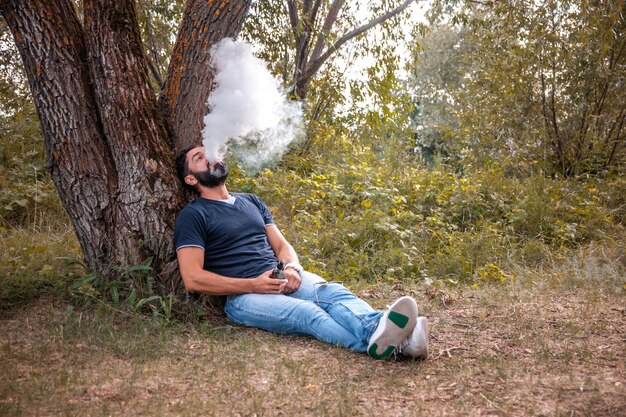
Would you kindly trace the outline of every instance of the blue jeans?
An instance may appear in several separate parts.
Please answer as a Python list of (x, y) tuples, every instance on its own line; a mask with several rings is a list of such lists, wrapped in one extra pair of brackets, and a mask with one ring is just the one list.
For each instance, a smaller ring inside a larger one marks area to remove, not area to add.
[(366, 352), (370, 336), (375, 330), (383, 313), (375, 310), (368, 304), (357, 297), (342, 285), (337, 283), (328, 283), (322, 278), (312, 273), (304, 271), (301, 275), (302, 281), (298, 290), (290, 294), (244, 294), (228, 296), (225, 305), (225, 313), (230, 320), (236, 323), (277, 333), (295, 335), (310, 335), (321, 341), (335, 345), (340, 345), (359, 352)]

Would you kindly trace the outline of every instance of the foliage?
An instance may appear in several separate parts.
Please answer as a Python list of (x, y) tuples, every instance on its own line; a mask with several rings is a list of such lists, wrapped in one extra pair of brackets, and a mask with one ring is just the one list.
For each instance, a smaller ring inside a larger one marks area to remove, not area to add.
[(39, 130), (36, 113), (31, 102), (24, 100), (22, 107), (17, 109), (8, 115), (0, 114), (0, 230), (9, 223), (13, 225), (18, 224), (27, 224), (36, 225), (41, 224), (45, 217), (60, 210), (60, 204), (53, 184), (44, 165), (43, 156), (43, 139)]
[(405, 87), (409, 90), (414, 107), (412, 111), (412, 124), (414, 129), (416, 150), (430, 166), (436, 165), (437, 161), (453, 160), (454, 138), (454, 133), (458, 128), (458, 119), (454, 116), (459, 107), (455, 102), (454, 92), (462, 88), (465, 68), (460, 60), (471, 46), (467, 44), (465, 32), (461, 30), (455, 30), (445, 25), (433, 27), (425, 33), (420, 33), (417, 27), (413, 38), (418, 40), (412, 48), (412, 59), (408, 66), (409, 74)]
[(522, 1), (504, 2), (436, 2), (463, 8), (455, 9), (453, 21), (470, 30), (465, 38), (468, 46), (462, 50), (462, 86), (450, 91), (456, 104), (452, 109), (459, 121), (459, 129), (454, 129), (456, 152), (470, 163), (498, 160), (520, 171), (538, 169), (565, 176), (618, 172), (626, 161), (626, 95), (623, 88), (626, 75), (626, 24), (624, 2), (598, 2), (583, 0), (551, 0), (543, 3)]
[(175, 298), (173, 292), (166, 295), (164, 290), (155, 288), (160, 285), (153, 272), (152, 264), (153, 258), (149, 257), (142, 263), (125, 267), (117, 267), (117, 280), (106, 280), (98, 274), (93, 272), (87, 273), (86, 265), (83, 266), (85, 273), (81, 275), (73, 282), (72, 287), (81, 300), (87, 303), (97, 303), (117, 311), (126, 311), (130, 313), (141, 313), (151, 312), (153, 316), (162, 318), (169, 321), (175, 312)]
[[(270, 207), (280, 228), (299, 253), (305, 267), (326, 277), (354, 283), (405, 283), (414, 282), (489, 285), (514, 280), (516, 265), (533, 268), (568, 254), (586, 243), (623, 239), (626, 214), (626, 183), (624, 179), (576, 181), (571, 179), (552, 179), (537, 175), (521, 178), (508, 175), (497, 164), (478, 171), (465, 170), (462, 174), (451, 171), (444, 165), (428, 170), (417, 166), (410, 155), (388, 157), (363, 143), (357, 145), (342, 135), (332, 138), (334, 153), (316, 154), (306, 160), (292, 153), (280, 167), (263, 171), (255, 177), (245, 176), (233, 166), (229, 188), (234, 191), (258, 193)], [(3, 302), (12, 303), (29, 298), (46, 288), (74, 292), (80, 300), (133, 314), (148, 313), (167, 319), (174, 316), (197, 317), (204, 313), (191, 303), (162, 296), (154, 288), (158, 283), (148, 261), (119, 271), (117, 280), (108, 283), (74, 265), (66, 265), (61, 257), (78, 259), (79, 249), (73, 237), (66, 234), (56, 245), (51, 241), (59, 232), (33, 236), (34, 241), (22, 243), (29, 229), (7, 229), (2, 239), (10, 245), (2, 250)], [(332, 136), (336, 133), (328, 130), (324, 134)]]
[[(373, 19), (399, 7), (403, 2), (395, 0), (382, 0), (367, 3), (357, 2), (340, 2), (338, 14), (328, 31), (323, 28), (326, 20), (337, 3), (323, 2), (314, 22), (310, 22), (301, 6), (303, 2), (295, 2), (300, 24), (295, 29), (291, 24), (287, 2), (273, 0), (254, 3), (241, 35), (243, 39), (255, 45), (257, 55), (267, 62), (271, 71), (280, 78), (290, 94), (296, 98), (307, 97), (306, 104), (308, 119), (312, 121), (310, 128), (310, 136), (314, 136), (318, 123), (327, 124), (346, 103), (350, 106), (357, 102), (367, 101), (372, 95), (366, 93), (362, 87), (368, 83), (367, 79), (358, 82), (359, 88), (348, 84), (348, 78), (346, 74), (355, 62), (367, 60), (386, 64), (396, 59), (393, 45), (401, 41), (400, 23), (402, 16), (395, 16), (376, 26), (376, 30), (370, 30), (349, 41), (344, 47), (333, 50), (330, 45), (347, 33)], [(322, 49), (318, 50), (318, 55), (328, 48), (333, 51), (312, 79), (302, 80), (302, 74), (314, 58), (317, 42)], [(305, 31), (306, 45), (297, 42), (297, 38), (301, 40)], [(304, 56), (297, 59), (298, 53)], [(341, 123), (334, 123), (337, 127)]]
[(40, 230), (34, 229), (31, 224), (26, 228), (0, 228), (0, 238), (2, 242), (0, 249), (0, 310), (21, 304), (42, 293), (49, 292), (64, 294), (68, 292), (72, 281), (76, 278), (79, 271), (74, 267), (66, 262), (66, 259), (76, 259), (80, 257), (80, 249), (71, 228), (66, 225), (53, 225), (54, 221), (48, 220), (48, 227)]
[(579, 182), (563, 179), (549, 179), (539, 175), (522, 178), (507, 175), (498, 165), (459, 174), (450, 171), (444, 166), (432, 171), (417, 167), (408, 155), (404, 160), (382, 158), (369, 147), (354, 148), (345, 138), (334, 138), (335, 152), (332, 157), (319, 155), (314, 164), (294, 157), (279, 169), (263, 171), (257, 178), (235, 177), (230, 188), (259, 193), (272, 209), (279, 225), (299, 252), (305, 266), (332, 279), (375, 282), (396, 281), (498, 282), (513, 279), (509, 269), (514, 262), (534, 267), (546, 259), (546, 253), (565, 251), (587, 242), (606, 239), (623, 233), (624, 207), (612, 198), (616, 189), (623, 190), (624, 182), (598, 181)]

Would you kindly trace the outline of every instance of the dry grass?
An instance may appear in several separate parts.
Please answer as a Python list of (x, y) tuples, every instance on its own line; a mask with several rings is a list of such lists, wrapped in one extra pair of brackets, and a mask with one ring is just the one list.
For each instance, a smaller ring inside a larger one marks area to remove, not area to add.
[[(612, 281), (589, 281), (585, 275), (565, 274), (572, 269), (567, 264), (543, 280), (520, 277), (515, 283), (475, 289), (465, 288), (377, 286), (354, 289), (378, 308), (407, 291), (417, 298), (422, 313), (430, 317), (432, 357), (423, 362), (403, 361), (380, 362), (344, 349), (324, 345), (308, 338), (279, 336), (220, 323), (211, 326), (169, 325), (146, 319), (126, 319), (104, 312), (80, 312), (55, 299), (38, 299), (0, 320), (0, 415), (22, 416), (71, 415), (291, 416), (296, 415), (329, 416), (499, 415), (610, 416), (626, 415), (625, 318), (623, 276), (613, 276)], [(590, 274), (600, 274), (602, 265), (587, 269)]]
[(133, 338), (133, 329), (114, 325), (104, 331), (121, 331), (119, 335), (82, 334), (86, 329), (73, 329), (76, 335), (64, 336), (65, 327), (83, 326), (75, 318), (62, 315), (59, 308), (42, 300), (29, 306), (24, 314), (2, 322), (2, 333), (9, 336), (2, 349), (3, 386), (1, 390), (3, 415), (108, 415), (195, 415), (419, 415), (485, 415), (622, 415), (626, 410), (624, 402), (624, 311), (619, 299), (610, 297), (587, 300), (574, 293), (516, 294), (509, 298), (497, 291), (471, 292), (434, 292), (428, 312), (431, 317), (433, 357), (426, 362), (373, 362), (363, 355), (322, 345), (309, 339), (278, 337), (262, 332), (225, 326), (200, 332), (194, 329), (167, 331), (172, 338), (166, 341), (153, 334)]

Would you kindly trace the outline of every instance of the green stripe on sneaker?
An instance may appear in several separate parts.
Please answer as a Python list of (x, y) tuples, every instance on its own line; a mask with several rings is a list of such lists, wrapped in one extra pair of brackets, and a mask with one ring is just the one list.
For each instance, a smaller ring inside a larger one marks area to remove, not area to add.
[(391, 310), (388, 315), (389, 320), (390, 320), (400, 328), (404, 328), (407, 324), (409, 320), (409, 317)]
[(379, 346), (375, 343), (373, 343), (370, 347), (368, 351), (369, 356), (370, 356), (375, 359), (383, 359), (388, 357), (391, 355), (395, 348), (395, 346), (391, 345), (380, 355), (379, 356), (376, 352)]

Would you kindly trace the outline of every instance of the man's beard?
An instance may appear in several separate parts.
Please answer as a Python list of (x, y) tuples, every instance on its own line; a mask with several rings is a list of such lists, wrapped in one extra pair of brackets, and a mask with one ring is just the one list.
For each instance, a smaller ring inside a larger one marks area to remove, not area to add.
[(223, 185), (227, 179), (228, 173), (228, 167), (224, 164), (220, 162), (216, 162), (212, 169), (207, 166), (207, 170), (199, 172), (193, 174), (201, 185), (208, 188), (212, 188)]

